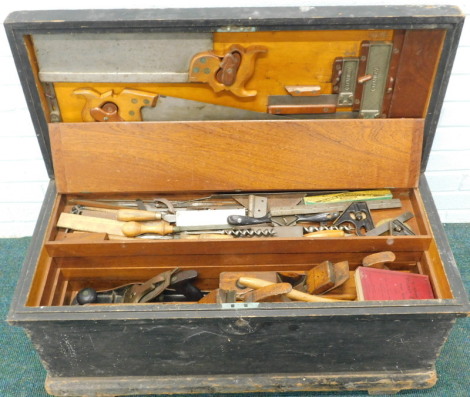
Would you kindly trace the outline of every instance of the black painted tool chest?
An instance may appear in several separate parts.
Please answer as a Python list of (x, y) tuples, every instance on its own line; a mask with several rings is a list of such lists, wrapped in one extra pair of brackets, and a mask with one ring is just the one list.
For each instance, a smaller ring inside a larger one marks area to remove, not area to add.
[[(45, 11), (14, 12), (4, 23), (51, 181), (7, 320), (25, 329), (48, 372), (46, 388), (52, 395), (112, 395), (157, 393), (240, 392), (323, 390), (368, 390), (372, 393), (431, 387), (436, 381), (435, 361), (455, 321), (469, 313), (469, 303), (424, 175), (464, 18), (455, 7), (388, 7), (339, 7)], [(327, 237), (318, 238), (258, 236), (251, 238), (159, 239), (111, 238), (111, 234), (78, 234), (57, 226), (62, 213), (70, 213), (73, 202), (120, 199), (150, 201), (157, 197), (177, 202), (221, 195), (372, 190), (388, 189), (403, 208), (384, 210), (374, 220), (396, 219), (404, 210), (414, 213), (409, 223), (414, 235)], [(73, 305), (75, 295), (86, 286), (105, 291), (126, 283), (144, 282), (156, 274), (176, 267), (199, 271), (197, 286), (204, 291), (215, 290), (223, 272), (304, 271), (323, 261), (348, 261), (351, 273), (360, 265), (364, 256), (382, 251), (392, 251), (396, 257), (391, 270), (419, 272), (430, 278), (434, 299), (362, 301), (352, 300), (316, 302), (170, 302)]]

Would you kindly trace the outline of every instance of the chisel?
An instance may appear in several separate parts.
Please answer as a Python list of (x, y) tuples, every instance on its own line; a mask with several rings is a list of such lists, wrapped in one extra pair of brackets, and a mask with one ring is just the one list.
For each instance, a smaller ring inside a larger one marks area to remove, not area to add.
[(129, 222), (124, 222), (100, 218), (90, 217), (62, 212), (57, 223), (57, 227), (88, 232), (107, 233), (113, 235), (133, 237), (143, 234), (150, 233), (164, 235), (186, 231), (220, 230), (233, 228), (229, 225), (213, 225), (197, 226), (181, 227), (173, 226), (164, 221), (147, 223)]
[(133, 209), (120, 209), (116, 210), (110, 209), (102, 209), (98, 207), (93, 207), (75, 206), (76, 210), (71, 212), (82, 215), (113, 219), (124, 222), (131, 221), (148, 221), (163, 220), (172, 223), (176, 223), (176, 226), (198, 226), (218, 224), (227, 224), (227, 217), (231, 215), (244, 215), (246, 209), (242, 208), (204, 210), (177, 210), (175, 214), (171, 214), (153, 211)]
[(234, 208), (232, 209), (195, 210), (177, 210), (175, 214), (170, 214), (151, 211), (128, 209), (117, 210), (117, 220), (122, 221), (146, 221), (163, 220), (172, 223), (176, 223), (176, 226), (201, 226), (219, 224), (227, 224), (227, 217), (231, 215), (245, 215), (245, 208)]
[(172, 223), (176, 223), (176, 226), (187, 227), (191, 226), (222, 225), (227, 225), (227, 218), (231, 215), (245, 215), (245, 208), (234, 208), (232, 209), (197, 210), (177, 210), (175, 214), (164, 214), (152, 211), (136, 210), (129, 209), (127, 210), (119, 210), (117, 213), (117, 220), (122, 221), (142, 221), (163, 220)]

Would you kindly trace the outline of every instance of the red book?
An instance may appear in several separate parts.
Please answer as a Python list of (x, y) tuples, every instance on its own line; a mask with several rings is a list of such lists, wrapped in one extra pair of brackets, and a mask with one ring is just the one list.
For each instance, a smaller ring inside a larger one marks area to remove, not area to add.
[(355, 277), (358, 300), (397, 300), (423, 299), (434, 299), (434, 295), (432, 289), (428, 276), (419, 274), (372, 268), (362, 267), (358, 267), (355, 273)]

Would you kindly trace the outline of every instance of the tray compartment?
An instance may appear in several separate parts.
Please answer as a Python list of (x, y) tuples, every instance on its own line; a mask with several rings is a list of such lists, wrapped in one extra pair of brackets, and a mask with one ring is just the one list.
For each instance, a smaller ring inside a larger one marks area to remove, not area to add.
[[(47, 278), (40, 302), (43, 306), (68, 305), (79, 290), (86, 287), (90, 287), (100, 290), (117, 287), (129, 283), (145, 281), (160, 273), (175, 268), (198, 270), (199, 276), (195, 283), (200, 289), (207, 291), (218, 288), (220, 272), (283, 271), (306, 271), (325, 260), (336, 262), (348, 260), (352, 279), (354, 275), (352, 273), (367, 253), (321, 253), (281, 255), (239, 255), (237, 260), (229, 260), (220, 255), (175, 256), (159, 257), (151, 256), (135, 257), (97, 257), (93, 258), (83, 257), (56, 258)], [(393, 270), (417, 273), (422, 268), (421, 261), (427, 261), (422, 252), (399, 252), (397, 256), (397, 260), (388, 267)], [(332, 291), (324, 296), (337, 295), (337, 291)], [(354, 289), (354, 283), (351, 279), (350, 287)], [(427, 263), (426, 270), (431, 265)]]
[[(52, 222), (48, 227), (45, 243), (28, 301), (29, 306), (51, 306), (68, 304), (79, 289), (89, 286), (98, 289), (112, 288), (127, 283), (144, 281), (163, 271), (176, 267), (199, 270), (200, 276), (196, 285), (206, 290), (217, 288), (220, 273), (225, 271), (292, 270), (306, 270), (325, 260), (336, 261), (349, 260), (351, 272), (356, 268), (364, 256), (382, 250), (392, 250), (397, 256), (397, 261), (391, 267), (396, 270), (413, 271), (429, 275), (437, 299), (452, 299), (452, 294), (439, 255), (433, 242), (429, 224), (418, 189), (395, 189), (392, 196), (401, 200), (403, 208), (371, 211), (375, 223), (387, 218), (393, 218), (406, 211), (412, 211), (415, 216), (408, 223), (418, 235), (412, 236), (395, 236), (328, 238), (315, 239), (299, 238), (268, 238), (194, 241), (188, 240), (107, 240), (92, 242), (65, 238), (64, 231), (58, 231)], [(113, 198), (117, 195), (68, 195), (58, 194), (51, 219), (57, 219), (61, 211), (71, 211), (71, 201), (80, 198)], [(177, 200), (195, 195), (168, 194), (168, 198)], [(140, 198), (147, 199), (156, 195), (144, 194)], [(126, 198), (137, 197), (127, 193)]]

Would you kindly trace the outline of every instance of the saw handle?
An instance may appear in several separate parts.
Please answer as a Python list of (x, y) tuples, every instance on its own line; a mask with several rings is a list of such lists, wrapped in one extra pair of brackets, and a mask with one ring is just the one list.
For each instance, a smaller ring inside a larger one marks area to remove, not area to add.
[(128, 237), (135, 237), (142, 234), (149, 233), (161, 235), (165, 235), (170, 234), (174, 232), (174, 227), (168, 223), (163, 221), (161, 222), (149, 224), (134, 222), (136, 221), (131, 221), (123, 224), (121, 229), (124, 235)]
[(162, 220), (162, 214), (158, 212), (152, 211), (139, 210), (129, 209), (121, 209), (117, 211), (117, 220), (126, 222), (131, 221), (143, 221)]

